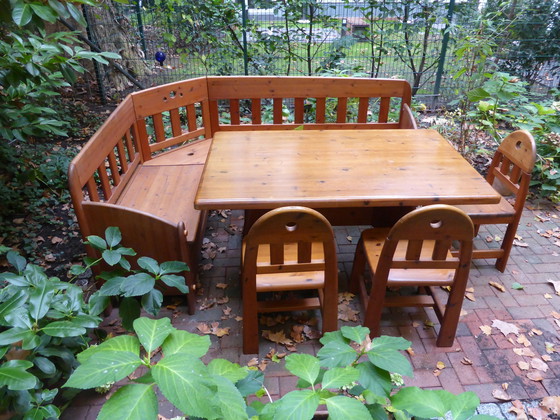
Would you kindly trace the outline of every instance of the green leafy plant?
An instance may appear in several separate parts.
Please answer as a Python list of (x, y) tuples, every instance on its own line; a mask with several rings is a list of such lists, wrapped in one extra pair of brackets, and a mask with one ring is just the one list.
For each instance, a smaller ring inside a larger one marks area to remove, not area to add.
[(176, 288), (183, 293), (189, 293), (184, 277), (177, 274), (189, 270), (188, 266), (184, 262), (174, 261), (159, 263), (150, 257), (139, 257), (136, 262), (140, 269), (132, 269), (132, 264), (125, 258), (137, 255), (134, 250), (121, 245), (122, 237), (120, 230), (116, 227), (108, 227), (105, 232), (105, 239), (95, 235), (88, 236), (85, 243), (91, 246), (99, 252), (100, 258), (85, 257), (84, 261), (85, 265), (78, 265), (72, 266), (70, 272), (75, 276), (83, 274), (89, 269), (103, 262), (113, 270), (100, 273), (98, 278), (104, 281), (100, 289), (91, 296), (90, 301), (104, 310), (108, 305), (111, 297), (121, 298), (119, 306), (119, 313), (124, 328), (131, 330), (133, 321), (140, 316), (141, 308), (152, 315), (157, 317), (163, 301), (163, 293), (155, 287), (160, 282), (167, 286)]
[[(475, 393), (467, 392), (456, 396), (446, 391), (422, 390), (416, 387), (402, 387), (402, 375), (412, 376), (412, 369), (408, 361), (400, 352), (411, 345), (406, 339), (383, 336), (370, 341), (368, 329), (363, 327), (344, 327), (339, 331), (325, 334), (321, 341), (324, 346), (316, 357), (306, 354), (293, 354), (286, 357), (286, 368), (299, 378), (298, 389), (290, 392), (278, 400), (267, 404), (257, 399), (247, 406), (247, 397), (254, 394), (261, 396), (269, 394), (263, 386), (263, 373), (220, 359), (214, 359), (206, 365), (199, 359), (209, 350), (210, 338), (175, 329), (167, 318), (156, 320), (138, 317), (133, 324), (137, 336), (123, 336), (112, 338), (77, 355), (81, 364), (72, 375), (64, 386), (88, 389), (119, 381), (141, 368), (149, 370), (132, 383), (127, 384), (115, 392), (102, 408), (98, 419), (121, 418), (137, 418), (141, 412), (144, 419), (157, 418), (158, 409), (155, 388), (158, 387), (162, 394), (185, 415), (213, 419), (246, 419), (250, 418), (271, 419), (312, 419), (319, 405), (325, 404), (332, 420), (354, 418), (366, 419), (379, 418), (444, 417), (456, 419), (470, 418), (480, 402)], [(156, 355), (160, 346), (163, 354), (159, 360)]]
[(54, 277), (49, 278), (41, 267), (27, 262), (25, 258), (3, 246), (0, 253), (6, 253), (7, 260), (16, 271), (0, 273), (0, 411), (6, 411), (25, 416), (25, 418), (42, 419), (57, 417), (61, 411), (52, 403), (58, 392), (57, 386), (66, 379), (77, 365), (75, 355), (86, 348), (89, 340), (88, 334), (100, 324), (101, 320), (97, 315), (101, 312), (100, 308), (84, 303), (82, 288)]

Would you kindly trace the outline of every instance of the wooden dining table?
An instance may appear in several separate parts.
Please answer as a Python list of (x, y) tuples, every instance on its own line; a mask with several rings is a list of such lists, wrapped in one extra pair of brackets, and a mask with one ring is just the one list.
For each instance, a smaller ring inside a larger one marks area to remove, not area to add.
[(499, 203), (500, 196), (470, 164), (437, 131), (430, 129), (388, 129), (384, 130), (305, 130), (259, 131), (222, 131), (215, 133), (194, 203), (196, 209), (245, 209), (255, 217), (270, 209), (283, 206), (298, 205), (318, 209), (332, 215), (332, 224), (364, 224), (372, 216), (368, 210), (381, 208), (404, 209), (438, 203), (454, 205)]

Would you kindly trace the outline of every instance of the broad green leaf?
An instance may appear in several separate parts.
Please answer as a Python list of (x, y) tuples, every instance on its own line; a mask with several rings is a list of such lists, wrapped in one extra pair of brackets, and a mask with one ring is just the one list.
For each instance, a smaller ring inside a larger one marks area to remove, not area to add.
[(138, 273), (124, 278), (121, 284), (121, 291), (124, 297), (128, 297), (135, 296), (139, 296), (143, 295), (153, 289), (155, 285), (155, 279), (147, 273)]
[(106, 309), (110, 302), (109, 296), (105, 296), (101, 295), (99, 291), (98, 291), (91, 295), (88, 301), (88, 306), (89, 312), (92, 316), (96, 316), (102, 313)]
[(48, 0), (48, 4), (61, 16), (65, 18), (69, 17), (69, 14), (64, 5), (57, 0)]
[(101, 351), (94, 354), (83, 364), (79, 366), (72, 374), (69, 379), (63, 386), (81, 389), (86, 389), (93, 388), (104, 385), (111, 382), (116, 382), (122, 379), (136, 370), (137, 367), (141, 365), (141, 360), (136, 354), (129, 352), (117, 352)]
[(168, 356), (176, 353), (180, 353), (197, 357), (202, 357), (207, 353), (211, 343), (208, 335), (202, 336), (182, 330), (174, 330), (162, 344), (162, 349), (165, 356)]
[(134, 319), (133, 326), (134, 330), (136, 333), (140, 342), (146, 351), (150, 353), (159, 347), (174, 329), (169, 318), (164, 318), (156, 320), (144, 317)]
[(9, 345), (27, 338), (34, 336), (33, 330), (28, 329), (18, 328), (12, 328), (7, 330), (0, 333), (0, 346)]
[(43, 372), (48, 375), (53, 375), (57, 370), (55, 365), (48, 359), (44, 357), (36, 357), (33, 359), (33, 363)]
[(175, 354), (165, 357), (154, 366), (152, 368), (152, 374), (162, 393), (169, 401), (186, 414), (190, 416), (214, 418), (215, 414), (212, 405), (207, 402), (215, 400), (215, 392), (209, 387), (210, 385), (206, 366), (197, 358), (191, 356), (180, 354)]
[(37, 287), (32, 289), (29, 293), (29, 304), (30, 314), (33, 320), (37, 321), (42, 318), (43, 318), (50, 308), (50, 305), (54, 296), (55, 290), (52, 284), (48, 280), (42, 282)]
[(163, 296), (162, 292), (156, 289), (153, 289), (141, 297), (141, 302), (142, 308), (147, 312), (153, 316), (157, 316), (161, 308), (163, 301)]
[(480, 403), (480, 400), (476, 394), (470, 391), (455, 395), (454, 394), (449, 405), (451, 410), (452, 416), (454, 420), (465, 420), (469, 418), (473, 415)]
[(374, 338), (372, 342), (372, 348), (380, 348), (398, 350), (405, 350), (411, 347), (411, 342), (401, 337), (383, 336), (379, 336), (381, 337)]
[(107, 249), (102, 251), (102, 256), (103, 260), (110, 266), (114, 266), (119, 263), (122, 257), (122, 255), (116, 251)]
[(376, 395), (388, 397), (393, 387), (391, 380), (390, 373), (373, 365), (371, 362), (367, 361), (358, 364), (357, 368), (360, 373), (358, 381), (365, 388), (371, 391)]
[(292, 391), (282, 397), (278, 402), (278, 408), (276, 412), (275, 418), (286, 420), (291, 420), (312, 419), (320, 401), (320, 396), (315, 392), (311, 390), (295, 390), (297, 391)]
[(71, 321), (56, 321), (46, 325), (46, 326), (41, 329), (47, 335), (55, 337), (73, 337), (82, 335), (86, 333), (86, 329), (82, 326), (73, 324)]
[(0, 281), (6, 281), (11, 284), (15, 286), (20, 286), (24, 287), (31, 286), (32, 284), (25, 276), (9, 272), (4, 272), (6, 273), (0, 273)]
[(73, 19), (74, 19), (82, 26), (86, 26), (86, 22), (84, 17), (83, 15), (78, 8), (78, 7), (71, 3), (67, 2), (66, 1), (66, 6), (69, 12)]
[(349, 365), (356, 359), (357, 355), (356, 351), (350, 345), (337, 341), (330, 341), (320, 349), (317, 355), (320, 361), (320, 365), (323, 367), (340, 367)]
[(482, 88), (476, 88), (471, 91), (467, 92), (467, 98), (472, 102), (477, 102), (485, 99), (491, 96), (487, 91)]
[(45, 283), (50, 283), (51, 281), (46, 274), (42, 268), (36, 265), (32, 264), (28, 264), (24, 270), (25, 277), (29, 281), (30, 285), (38, 288), (43, 287)]
[(343, 336), (350, 340), (355, 342), (361, 344), (369, 334), (370, 332), (369, 328), (360, 326), (351, 327), (347, 326), (343, 326), (340, 330)]
[(447, 391), (441, 390), (423, 390), (417, 387), (406, 387), (400, 389), (396, 394), (390, 397), (392, 406), (401, 410), (405, 410), (413, 416), (425, 418), (440, 417), (445, 417), (450, 408), (448, 403), (454, 395)]
[(233, 383), (229, 382), (225, 377), (217, 376), (213, 378), (217, 386), (216, 400), (212, 402), (216, 408), (221, 411), (222, 418), (226, 419), (237, 420), (237, 419), (241, 420), (248, 419), (245, 400)]
[(139, 356), (140, 352), (140, 343), (136, 337), (129, 335), (122, 335), (110, 339), (96, 346), (92, 346), (78, 354), (77, 357), (78, 361), (83, 364), (87, 362), (90, 357), (99, 352), (128, 352)]
[(294, 353), (286, 357), (286, 362), (285, 366), (288, 371), (311, 384), (314, 384), (319, 374), (321, 366), (319, 360), (315, 357), (308, 354), (303, 354)]
[(27, 263), (27, 262), (25, 258), (14, 251), (11, 251), (7, 253), (6, 258), (11, 265), (15, 268), (18, 273), (22, 273), (26, 267)]
[(166, 274), (179, 273), (185, 271), (190, 271), (188, 266), (186, 263), (179, 261), (169, 261), (165, 262), (160, 265), (161, 273), (162, 275)]
[(19, 289), (15, 294), (0, 305), (0, 319), (4, 318), (5, 315), (15, 310), (25, 304), (26, 300), (25, 292)]
[(213, 359), (208, 365), (208, 370), (210, 374), (220, 376), (226, 378), (233, 383), (235, 383), (240, 380), (246, 377), (248, 373), (245, 369), (241, 367), (237, 364), (224, 359)]
[(236, 386), (244, 397), (254, 394), (263, 388), (264, 378), (264, 372), (257, 370), (249, 370), (247, 376), (243, 379), (237, 382)]
[(188, 287), (185, 283), (185, 279), (183, 276), (173, 275), (162, 275), (161, 280), (168, 286), (177, 288), (180, 292), (184, 293), (188, 293), (189, 292), (189, 288)]
[(86, 328), (94, 328), (98, 327), (102, 320), (102, 319), (96, 316), (94, 316), (82, 314), (83, 315), (78, 315), (71, 319), (72, 324)]
[(322, 345), (326, 345), (331, 342), (338, 342), (344, 344), (348, 344), (349, 340), (343, 336), (340, 330), (336, 330), (338, 331), (329, 332), (325, 333), (320, 339), (320, 342)]
[(102, 56), (111, 59), (120, 59), (122, 58), (121, 55), (118, 54), (113, 52), (105, 52), (105, 51), (100, 53)]
[(383, 336), (373, 340), (371, 349), (367, 353), (370, 362), (377, 366), (390, 372), (394, 372), (411, 377), (413, 376), (412, 368), (408, 360), (397, 350), (403, 350), (409, 347), (411, 343), (409, 341), (399, 337), (393, 337)]
[(31, 7), (33, 12), (42, 19), (51, 23), (53, 23), (56, 21), (57, 17), (55, 13), (50, 7), (42, 5), (43, 4), (34, 3), (30, 3), (30, 7)]
[(86, 243), (91, 245), (95, 248), (100, 250), (104, 250), (108, 248), (107, 245), (106, 241), (102, 238), (98, 236), (94, 235), (91, 235), (87, 237), (87, 239)]
[(122, 325), (126, 330), (131, 331), (133, 330), (133, 323), (135, 319), (139, 318), (141, 312), (141, 308), (139, 302), (134, 298), (130, 297), (122, 300), (119, 307), (119, 315), (122, 321)]
[(14, 5), (12, 9), (12, 19), (17, 25), (21, 27), (27, 25), (31, 20), (32, 16), (32, 12), (30, 6), (22, 1), (17, 1)]
[(154, 275), (158, 275), (160, 272), (160, 268), (158, 263), (155, 259), (148, 257), (140, 257), (137, 262), (140, 267), (145, 270)]
[(103, 406), (96, 420), (113, 420), (117, 419), (122, 420), (156, 419), (158, 414), (158, 402), (152, 385), (130, 384), (124, 386), (116, 391), (111, 397)]
[(344, 386), (350, 385), (353, 382), (358, 380), (360, 373), (355, 367), (347, 366), (343, 368), (334, 368), (330, 369), (324, 374), (322, 382), (322, 389), (342, 388)]
[(116, 296), (120, 295), (121, 291), (121, 286), (125, 278), (120, 276), (116, 276), (107, 280), (101, 287), (99, 291), (98, 290), (99, 295), (104, 296)]
[(117, 227), (108, 227), (105, 231), (105, 239), (107, 244), (110, 248), (114, 248), (115, 246), (119, 245), (122, 239), (122, 236), (119, 228)]
[(325, 400), (329, 415), (329, 419), (336, 420), (344, 420), (353, 419), (368, 420), (372, 419), (371, 415), (363, 403), (353, 398), (340, 395)]
[(0, 388), (6, 385), (8, 389), (14, 391), (33, 389), (37, 383), (37, 378), (23, 368), (19, 367), (6, 367), (2, 366), (0, 369)]

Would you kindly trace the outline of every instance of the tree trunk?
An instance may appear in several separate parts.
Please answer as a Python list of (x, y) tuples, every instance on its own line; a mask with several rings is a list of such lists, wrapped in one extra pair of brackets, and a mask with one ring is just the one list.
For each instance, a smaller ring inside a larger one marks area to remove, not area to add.
[[(102, 0), (100, 6), (93, 9), (89, 7), (90, 25), (90, 32), (94, 42), (103, 51), (119, 53), (123, 59), (116, 61), (134, 77), (140, 80), (144, 77), (151, 74), (150, 67), (144, 59), (143, 53), (134, 40), (134, 29), (130, 20), (117, 9), (111, 0)], [(121, 73), (112, 68), (108, 68), (108, 76), (110, 85), (118, 91), (121, 91), (132, 86), (132, 83)]]

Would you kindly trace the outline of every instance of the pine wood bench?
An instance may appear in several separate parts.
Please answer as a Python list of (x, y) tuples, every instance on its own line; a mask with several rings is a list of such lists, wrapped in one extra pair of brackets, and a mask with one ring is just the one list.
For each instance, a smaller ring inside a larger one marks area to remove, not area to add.
[[(307, 77), (206, 77), (173, 83), (130, 94), (114, 111), (73, 160), (69, 168), (69, 184), (73, 204), (82, 235), (103, 235), (102, 225), (133, 218), (137, 226), (128, 235), (137, 235), (136, 239), (124, 237), (122, 243), (161, 261), (178, 258), (161, 244), (175, 243), (176, 238), (167, 238), (169, 228), (158, 230), (158, 223), (167, 223), (183, 234), (188, 248), (181, 258), (191, 267), (186, 279), (190, 287), (194, 287), (206, 217), (205, 213), (194, 209), (193, 203), (213, 134), (218, 131), (241, 130), (346, 129), (417, 128), (410, 109), (411, 93), (410, 85), (405, 80)], [(95, 257), (95, 250), (88, 248), (88, 255)], [(174, 289), (167, 289), (166, 294), (179, 293)], [(94, 206), (83, 205), (89, 202), (101, 203)], [(191, 299), (189, 309), (195, 308)]]

